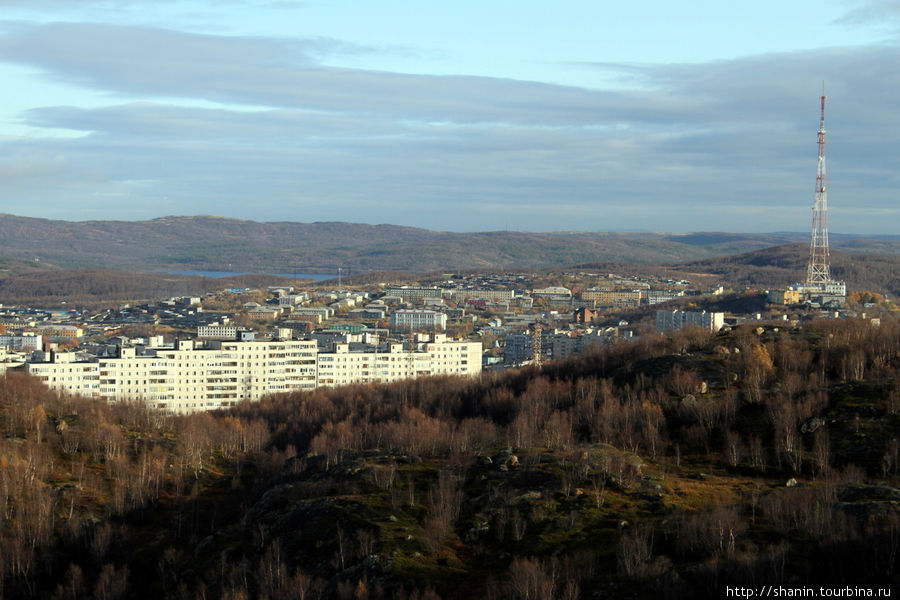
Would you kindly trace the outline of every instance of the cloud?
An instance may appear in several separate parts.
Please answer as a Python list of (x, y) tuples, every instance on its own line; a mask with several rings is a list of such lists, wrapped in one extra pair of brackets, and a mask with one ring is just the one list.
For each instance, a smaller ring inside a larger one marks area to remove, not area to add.
[(900, 1), (896, 0), (862, 0), (864, 1), (858, 2), (859, 6), (849, 11), (840, 18), (836, 20), (836, 24), (851, 25), (860, 25), (875, 24), (881, 26), (891, 23), (895, 26), (900, 22)]
[[(0, 174), (14, 204), (0, 204), (0, 211), (15, 212), (20, 198), (40, 198), (44, 216), (62, 216), (74, 206), (102, 210), (133, 207), (127, 217), (206, 213), (255, 219), (342, 220), (407, 224), (443, 229), (491, 229), (513, 220), (519, 228), (582, 229), (766, 230), (805, 229), (814, 180), (819, 89), (824, 78), (829, 96), (829, 165), (835, 166), (831, 187), (844, 220), (834, 223), (837, 231), (874, 230), (887, 224), (865, 220), (894, 206), (900, 166), (893, 143), (900, 135), (894, 100), (900, 91), (900, 49), (893, 46), (841, 48), (757, 56), (702, 64), (630, 65), (595, 63), (597, 69), (622, 72), (633, 84), (623, 89), (589, 89), (499, 78), (419, 75), (333, 67), (322, 64), (324, 56), (368, 50), (325, 38), (294, 40), (206, 35), (149, 28), (77, 23), (43, 25), (7, 24), (0, 38), (0, 59), (39, 68), (47, 77), (111, 94), (113, 104), (104, 107), (46, 106), (26, 111), (21, 120), (31, 127), (82, 131), (80, 139), (0, 140)], [(847, 210), (851, 196), (858, 213)]]
[(162, 98), (190, 98), (229, 104), (392, 115), (396, 118), (461, 122), (480, 121), (549, 123), (554, 124), (604, 122), (622, 117), (621, 106), (629, 104), (635, 109), (647, 100), (623, 98), (622, 92), (609, 93), (530, 82), (481, 77), (413, 75), (322, 66), (316, 58), (330, 53), (353, 51), (344, 43), (326, 39), (284, 40), (206, 35), (148, 28), (93, 24), (56, 23), (47, 25), (11, 27), (0, 40), (0, 59), (40, 68), (58, 81), (122, 95)]

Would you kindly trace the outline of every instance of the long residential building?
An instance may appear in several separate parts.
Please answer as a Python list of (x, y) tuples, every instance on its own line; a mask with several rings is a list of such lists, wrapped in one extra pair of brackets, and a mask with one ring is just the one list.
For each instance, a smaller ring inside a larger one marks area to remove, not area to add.
[(202, 345), (193, 341), (177, 341), (173, 346), (152, 348), (116, 347), (110, 356), (94, 356), (73, 352), (37, 352), (34, 359), (25, 364), (26, 371), (45, 382), (52, 389), (115, 401), (133, 399), (146, 401), (151, 407), (182, 413), (216, 409), (232, 406), (243, 400), (257, 400), (267, 394), (313, 389), (319, 385), (332, 386), (360, 382), (389, 382), (416, 376), (445, 374), (476, 375), (481, 371), (481, 343), (447, 340), (445, 335), (436, 334), (432, 336), (417, 336), (414, 347), (405, 349), (401, 343), (388, 344), (379, 352), (377, 347), (361, 352), (351, 352), (346, 344), (342, 347), (338, 344), (333, 352), (319, 352), (316, 340), (250, 341), (208, 341)]
[(391, 327), (396, 330), (407, 330), (411, 331), (422, 330), (445, 330), (447, 323), (447, 315), (439, 312), (428, 310), (409, 309), (407, 310), (398, 310), (392, 313), (390, 319)]
[(710, 312), (702, 311), (698, 312), (674, 310), (668, 311), (657, 310), (656, 313), (656, 327), (658, 331), (666, 331), (679, 330), (689, 326), (695, 326), (715, 332), (719, 331), (724, 325), (724, 313), (720, 312)]
[(449, 340), (442, 333), (431, 336), (417, 336), (418, 340), (414, 347), (406, 347), (398, 342), (388, 344), (382, 347), (373, 346), (363, 351), (351, 351), (348, 343), (335, 343), (332, 352), (320, 352), (318, 356), (318, 384), (324, 386), (335, 386), (353, 383), (388, 382), (428, 375), (457, 375), (472, 376), (480, 374), (482, 346), (480, 342)]
[(592, 289), (590, 290), (585, 290), (580, 293), (580, 298), (585, 301), (593, 301), (596, 306), (634, 307), (639, 305), (644, 294), (639, 290), (623, 291), (625, 290), (614, 290)]
[(385, 289), (385, 295), (399, 297), (408, 300), (427, 298), (442, 298), (445, 292), (444, 288), (434, 287), (406, 286), (393, 286)]

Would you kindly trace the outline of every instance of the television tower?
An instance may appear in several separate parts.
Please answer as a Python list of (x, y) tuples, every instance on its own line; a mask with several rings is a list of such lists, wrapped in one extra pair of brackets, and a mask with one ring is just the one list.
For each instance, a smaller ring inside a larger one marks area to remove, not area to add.
[(828, 238), (825, 151), (825, 102), (826, 98), (823, 85), (821, 100), (821, 111), (820, 126), (818, 132), (818, 159), (814, 201), (812, 231), (806, 285), (823, 287), (831, 281), (829, 261), (830, 256)]

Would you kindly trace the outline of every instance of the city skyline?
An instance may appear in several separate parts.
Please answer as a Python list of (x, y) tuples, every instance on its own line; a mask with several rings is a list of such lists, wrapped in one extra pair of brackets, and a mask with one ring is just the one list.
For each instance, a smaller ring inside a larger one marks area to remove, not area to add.
[(0, 101), (0, 213), (69, 220), (140, 220), (175, 214), (209, 214), (261, 221), (341, 221), (395, 224), (454, 231), (520, 230), (801, 231), (809, 229), (814, 193), (819, 97), (823, 80), (828, 98), (830, 222), (834, 233), (896, 233), (900, 119), (895, 113), (900, 9), (897, 1), (762, 3), (741, 10), (706, 1), (684, 8), (656, 2), (633, 8), (560, 3), (461, 3), (440, 7), (397, 1), (362, 7), (350, 2), (178, 1), (11, 0), (0, 23), (0, 75), (8, 92)]

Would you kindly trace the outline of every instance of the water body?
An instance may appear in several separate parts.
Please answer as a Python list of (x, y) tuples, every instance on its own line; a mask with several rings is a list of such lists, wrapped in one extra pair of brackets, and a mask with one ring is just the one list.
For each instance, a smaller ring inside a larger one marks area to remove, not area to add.
[(218, 271), (202, 271), (180, 270), (163, 270), (155, 272), (194, 276), (200, 276), (212, 278), (220, 278), (243, 275), (271, 275), (289, 278), (304, 279), (311, 279), (316, 281), (320, 281), (339, 278), (337, 274), (316, 274), (294, 273), (252, 273), (240, 272)]

